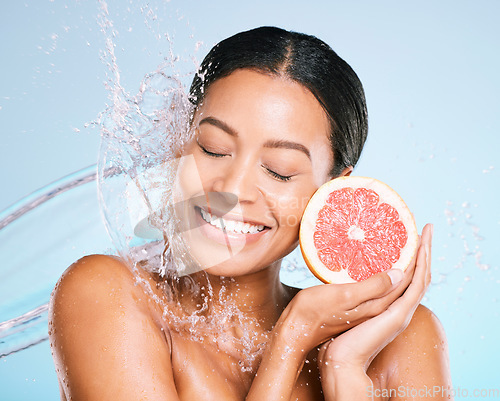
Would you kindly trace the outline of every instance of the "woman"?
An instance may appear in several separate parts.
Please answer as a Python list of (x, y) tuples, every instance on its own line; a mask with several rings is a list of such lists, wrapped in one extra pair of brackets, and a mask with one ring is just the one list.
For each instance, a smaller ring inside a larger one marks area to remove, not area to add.
[[(427, 399), (431, 388), (435, 399), (445, 399), (450, 384), (445, 335), (436, 317), (419, 303), (429, 285), (432, 226), (425, 226), (413, 263), (404, 274), (393, 269), (356, 284), (318, 286), (298, 291), (279, 282), (280, 260), (297, 246), (299, 222), (306, 202), (319, 186), (331, 178), (350, 174), (360, 155), (367, 132), (367, 114), (362, 86), (353, 70), (323, 42), (311, 36), (265, 27), (238, 34), (216, 45), (203, 62), (191, 88), (193, 137), (182, 150), (177, 189), (188, 200), (187, 217), (192, 223), (185, 239), (202, 271), (188, 276), (199, 292), (191, 292), (180, 284), (175, 303), (158, 276), (137, 268), (143, 286), (136, 286), (136, 278), (121, 259), (96, 254), (79, 260), (64, 273), (51, 296), (50, 339), (63, 399), (84, 400), (318, 400)], [(202, 334), (192, 337), (198, 325), (184, 326), (175, 323), (187, 315), (196, 317)], [(216, 322), (217, 331), (202, 330), (206, 321)], [(253, 334), (250, 345), (240, 340), (249, 332)], [(234, 316), (221, 314), (229, 304)], [(209, 307), (199, 309), (204, 300)], [(156, 300), (164, 299), (164, 308)]]

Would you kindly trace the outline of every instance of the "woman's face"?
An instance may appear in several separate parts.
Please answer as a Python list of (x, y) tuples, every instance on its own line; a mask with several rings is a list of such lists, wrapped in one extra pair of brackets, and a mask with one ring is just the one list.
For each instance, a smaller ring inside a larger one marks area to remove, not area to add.
[(181, 211), (184, 222), (184, 236), (196, 260), (212, 274), (224, 276), (238, 276), (259, 271), (284, 257), (297, 246), (300, 220), (307, 202), (318, 187), (328, 180), (333, 157), (329, 139), (329, 124), (326, 114), (317, 100), (305, 87), (288, 79), (243, 69), (214, 82), (207, 91), (203, 103), (196, 112), (193, 125), (196, 131), (193, 139), (186, 147), (178, 169), (177, 197), (185, 201)]

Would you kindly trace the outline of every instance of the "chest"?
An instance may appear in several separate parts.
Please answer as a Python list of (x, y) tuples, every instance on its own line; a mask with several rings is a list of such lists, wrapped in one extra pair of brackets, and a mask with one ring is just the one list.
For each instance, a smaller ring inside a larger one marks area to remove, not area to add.
[[(244, 359), (243, 355), (236, 350), (228, 352), (214, 345), (195, 342), (177, 334), (172, 336), (172, 367), (177, 390), (181, 400), (203, 399), (209, 401), (244, 400), (250, 388), (260, 361), (257, 359), (252, 363)], [(320, 381), (315, 356), (311, 355), (306, 361), (296, 383), (292, 399), (304, 401), (313, 400), (323, 400)]]

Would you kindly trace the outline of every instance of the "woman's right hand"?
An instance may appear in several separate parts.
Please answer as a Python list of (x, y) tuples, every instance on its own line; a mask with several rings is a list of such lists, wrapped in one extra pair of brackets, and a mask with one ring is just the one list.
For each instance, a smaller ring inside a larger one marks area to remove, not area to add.
[(282, 313), (271, 333), (270, 340), (246, 400), (248, 401), (261, 400), (265, 394), (266, 399), (290, 399), (294, 390), (294, 385), (308, 355), (315, 347), (353, 327), (383, 312), (405, 291), (412, 279), (415, 267), (414, 260), (405, 272), (396, 269), (374, 275), (368, 279), (358, 283), (334, 285), (321, 285), (304, 289), (298, 292)]
[(315, 347), (353, 327), (383, 312), (405, 291), (412, 279), (415, 267), (415, 258), (404, 273), (398, 269), (393, 269), (375, 275), (359, 283), (319, 285), (301, 290), (292, 300), (282, 314), (275, 327), (274, 334), (287, 343), (288, 349), (293, 350), (304, 357)]

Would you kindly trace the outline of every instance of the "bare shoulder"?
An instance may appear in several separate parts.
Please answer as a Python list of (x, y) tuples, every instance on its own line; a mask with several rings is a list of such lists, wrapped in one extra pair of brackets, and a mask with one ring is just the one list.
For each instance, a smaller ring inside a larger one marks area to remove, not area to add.
[[(451, 386), (447, 341), (443, 326), (435, 314), (425, 306), (419, 304), (407, 328), (401, 333), (387, 346), (381, 351), (370, 367), (370, 373), (374, 375), (381, 374), (385, 379), (379, 382), (385, 382), (387, 388), (397, 388), (401, 386), (407, 386), (417, 389), (434, 388)], [(403, 399), (407, 398), (408, 394), (401, 394)], [(393, 396), (390, 400), (398, 400), (399, 398)]]
[(442, 342), (445, 342), (445, 333), (441, 323), (436, 315), (428, 308), (420, 304), (415, 311), (408, 327), (393, 341), (392, 346), (403, 346), (409, 342), (410, 340), (413, 345), (421, 344), (419, 345), (424, 345), (429, 341), (433, 341), (438, 339)]
[[(52, 298), (65, 296), (67, 291), (72, 291), (67, 295), (80, 296), (88, 295), (94, 297), (102, 291), (108, 291), (113, 285), (122, 286), (132, 283), (133, 275), (123, 261), (116, 257), (105, 255), (89, 255), (80, 259), (67, 268), (61, 276), (56, 285), (52, 294)], [(90, 294), (83, 290), (88, 286), (91, 286), (93, 290)]]
[[(421, 353), (425, 355), (433, 354), (440, 355), (447, 353), (447, 347), (446, 336), (442, 325), (437, 316), (429, 309), (423, 305), (419, 305), (416, 310), (407, 328), (399, 335), (395, 339), (390, 345), (387, 351), (395, 352), (399, 355), (404, 355), (404, 353)], [(411, 349), (407, 346), (412, 345)]]
[(126, 264), (117, 257), (105, 255), (89, 255), (80, 259), (67, 268), (58, 281), (52, 293), (49, 311), (51, 317), (57, 318), (56, 323), (65, 325), (66, 320), (74, 317), (73, 313), (77, 311), (80, 316), (86, 312), (91, 313), (96, 317), (104, 315), (109, 318), (121, 308), (128, 306), (134, 303), (138, 306), (146, 299), (145, 294), (141, 294), (140, 288), (135, 285), (134, 276)]
[[(174, 389), (171, 376), (169, 336), (161, 325), (142, 287), (136, 284), (136, 278), (125, 263), (116, 257), (101, 255), (91, 255), (78, 260), (65, 271), (57, 283), (51, 296), (49, 312), (49, 333), (56, 370), (63, 390), (67, 398), (92, 400), (97, 399), (139, 399), (145, 396), (156, 399)], [(153, 371), (164, 372), (155, 375)]]
[[(95, 304), (106, 305), (111, 310), (115, 307), (122, 307), (133, 304), (137, 307), (147, 308), (157, 320), (160, 312), (158, 304), (150, 302), (151, 298), (160, 294), (151, 275), (140, 268), (133, 272), (121, 258), (113, 256), (96, 254), (83, 257), (67, 268), (58, 281), (51, 295), (50, 310), (54, 311), (56, 309), (61, 312), (69, 310), (73, 304), (78, 303), (80, 308), (89, 308)], [(138, 285), (139, 281), (143, 285)]]

